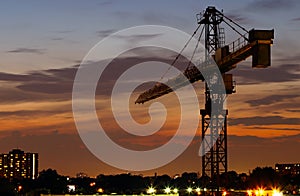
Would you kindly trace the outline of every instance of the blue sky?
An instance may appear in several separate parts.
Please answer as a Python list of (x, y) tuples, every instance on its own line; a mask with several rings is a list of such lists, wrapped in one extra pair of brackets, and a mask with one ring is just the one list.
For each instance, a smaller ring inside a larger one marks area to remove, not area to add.
[[(210, 1), (189, 0), (185, 1), (139, 1), (135, 0), (125, 1), (118, 0), (104, 1), (98, 1), (94, 0), (86, 1), (73, 1), (69, 0), (55, 1), (37, 1), (31, 0), (22, 3), (18, 1), (2, 1), (0, 10), (1, 40), (0, 54), (2, 58), (1, 66), (3, 71), (14, 72), (23, 72), (27, 71), (53, 67), (54, 68), (68, 66), (76, 61), (80, 61), (92, 46), (109, 33), (117, 31), (127, 27), (150, 24), (166, 25), (177, 28), (188, 33), (192, 32), (196, 25), (196, 14), (203, 10), (208, 5), (214, 5), (239, 22), (248, 29), (255, 27), (268, 29), (271, 28), (276, 28), (276, 43), (283, 47), (285, 55), (294, 55), (295, 51), (289, 49), (289, 45), (297, 47), (299, 43), (297, 36), (299, 32), (299, 16), (298, 12), (299, 4), (297, 1), (268, 0), (264, 1), (257, 0), (253, 1), (222, 1), (218, 0)], [(36, 49), (15, 53), (6, 53), (17, 49)], [(276, 54), (281, 50), (274, 48)], [(20, 56), (25, 57), (20, 60)]]

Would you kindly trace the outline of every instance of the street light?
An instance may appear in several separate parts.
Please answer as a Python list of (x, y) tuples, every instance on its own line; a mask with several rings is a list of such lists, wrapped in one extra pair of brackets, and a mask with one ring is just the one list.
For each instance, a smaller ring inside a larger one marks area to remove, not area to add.
[(20, 185), (18, 187), (18, 192), (20, 192), (21, 191), (23, 187)]
[(178, 193), (178, 189), (176, 188), (174, 188), (173, 191), (176, 195)]
[(151, 186), (151, 187), (148, 188), (147, 193), (150, 194), (154, 194), (156, 192), (155, 188)]
[(99, 193), (103, 193), (105, 191), (101, 188), (98, 188), (97, 191)]
[(96, 185), (96, 183), (95, 182), (91, 182), (90, 185), (92, 187)]
[(261, 188), (259, 189), (259, 193), (261, 196), (264, 195), (264, 190), (265, 189)]
[(170, 187), (166, 187), (164, 190), (164, 191), (166, 194), (170, 194), (171, 190), (171, 188)]
[(189, 194), (194, 190), (190, 187), (188, 187), (187, 190), (187, 191)]

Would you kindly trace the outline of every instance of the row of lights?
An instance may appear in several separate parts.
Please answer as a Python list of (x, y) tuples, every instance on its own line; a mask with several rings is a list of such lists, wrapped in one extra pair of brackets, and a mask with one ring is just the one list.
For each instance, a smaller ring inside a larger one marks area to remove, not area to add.
[[(173, 193), (176, 194), (180, 191), (176, 188), (173, 189), (173, 191), (170, 187), (166, 187), (164, 190), (164, 193), (169, 194)], [(194, 191), (200, 195), (201, 189), (199, 187), (195, 189), (194, 189), (190, 187), (189, 186), (186, 190), (189, 194), (193, 192)], [(151, 188), (150, 186), (147, 190), (147, 194), (154, 194), (156, 193), (156, 189), (155, 188), (151, 186)], [(222, 194), (223, 196), (227, 196), (225, 195), (227, 194), (225, 190)], [(206, 187), (205, 189), (204, 187), (203, 191), (207, 191)]]
[[(267, 190), (266, 192), (264, 188), (257, 188), (259, 189), (249, 190), (247, 191), (248, 195), (249, 196), (260, 196), (269, 195), (265, 193), (267, 192)], [(272, 190), (272, 196), (283, 196), (283, 194), (279, 189), (275, 188), (273, 189)]]

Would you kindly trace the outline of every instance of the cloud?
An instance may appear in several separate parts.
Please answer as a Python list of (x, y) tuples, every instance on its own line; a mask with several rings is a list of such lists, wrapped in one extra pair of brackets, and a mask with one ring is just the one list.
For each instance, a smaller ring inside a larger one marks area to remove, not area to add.
[[(52, 111), (40, 110), (20, 110), (16, 111), (2, 111), (0, 112), (0, 116), (6, 117), (19, 116), (31, 116), (29, 117), (37, 116), (38, 114), (39, 118), (41, 116), (47, 116), (59, 113), (63, 111), (64, 110), (59, 111), (59, 110)], [(65, 111), (67, 111), (66, 109)]]
[(296, 0), (254, 0), (246, 6), (246, 9), (251, 10), (260, 11), (264, 11), (264, 12), (268, 11), (272, 11), (276, 12), (282, 10), (288, 10), (294, 8), (298, 1)]
[(17, 49), (6, 51), (9, 53), (26, 53), (39, 54), (43, 54), (45, 53), (45, 49), (41, 49), (29, 48), (17, 48)]
[(62, 34), (66, 34), (74, 32), (74, 30), (59, 30), (57, 31), (53, 31), (56, 33)]
[(295, 81), (299, 80), (299, 78), (300, 64), (283, 64), (279, 66), (272, 66), (268, 68), (264, 69), (253, 69), (250, 67), (244, 67), (240, 66), (239, 65), (237, 69), (231, 71), (234, 75), (234, 77), (239, 77), (238, 83), (241, 84), (254, 84), (272, 82), (284, 82)]
[(110, 35), (115, 32), (117, 31), (114, 29), (109, 29), (107, 30), (100, 30), (96, 32), (99, 37), (106, 37)]
[(251, 105), (249, 106), (257, 106), (266, 105), (270, 105), (274, 103), (280, 102), (286, 99), (288, 99), (300, 97), (300, 95), (296, 95), (297, 94), (293, 95), (271, 95), (260, 99), (248, 100), (245, 102)]
[(99, 2), (98, 5), (103, 6), (107, 6), (113, 4), (113, 1), (111, 0), (106, 0), (108, 1)]
[(287, 118), (280, 116), (266, 116), (264, 117), (260, 116), (257, 116), (253, 117), (235, 118), (230, 118), (229, 123), (231, 125), (243, 125), (247, 126), (258, 125), (299, 125), (300, 123), (300, 118)]
[[(73, 66), (59, 69), (51, 69), (18, 74), (6, 73), (0, 72), (0, 81), (3, 82), (0, 88), (1, 92), (1, 98), (0, 102), (4, 103), (13, 102), (27, 101), (52, 100), (70, 100), (73, 86), (73, 82), (78, 68), (78, 64)], [(114, 59), (104, 71), (99, 81), (102, 85), (98, 85), (97, 91), (97, 95), (110, 95), (115, 82), (122, 73), (134, 65), (145, 62), (154, 61), (162, 62), (170, 64), (175, 56), (174, 52), (164, 50), (162, 51), (157, 48), (147, 48), (130, 50)], [(182, 70), (187, 64), (181, 57), (178, 61), (184, 62), (186, 63), (179, 63), (175, 65), (178, 69)], [(87, 69), (90, 66), (99, 66), (98, 62), (88, 62), (88, 64), (83, 66), (83, 69)], [(133, 79), (142, 82), (146, 79), (138, 75)], [(150, 36), (136, 35), (141, 39), (147, 37), (149, 38), (157, 35), (148, 35)], [(149, 67), (149, 72), (151, 73), (156, 71)]]
[(300, 113), (300, 109), (289, 109), (285, 111), (290, 112)]
[(242, 14), (234, 13), (230, 12), (232, 13), (225, 13), (225, 17), (226, 16), (231, 19), (235, 22), (239, 24), (250, 24), (251, 22), (251, 20), (243, 15)]
[(159, 33), (155, 34), (135, 34), (128, 36), (121, 36), (119, 35), (115, 36), (116, 38), (123, 39), (127, 40), (129, 43), (136, 42), (145, 41), (143, 40), (151, 39), (161, 36), (161, 34)]
[[(276, 61), (282, 63), (286, 64), (288, 63), (295, 62), (297, 64), (300, 60), (300, 55), (299, 53), (294, 55), (290, 55), (280, 58), (276, 59)], [(298, 71), (300, 68), (300, 66), (299, 68), (298, 66)], [(297, 65), (299, 66), (299, 64)]]
[(24, 74), (0, 73), (0, 81), (2, 81), (1, 92), (1, 98), (0, 102), (3, 103), (21, 102), (23, 101), (27, 102), (38, 101), (57, 101), (70, 100), (72, 91), (73, 81), (77, 70), (77, 66), (73, 66), (68, 68), (54, 69), (45, 70), (26, 73)]
[(297, 22), (300, 21), (300, 17), (295, 18), (291, 19), (291, 21)]
[(257, 126), (253, 126), (249, 127), (246, 127), (246, 129), (262, 130), (271, 130), (275, 131), (273, 130), (284, 131), (300, 131), (300, 129), (296, 128), (279, 128), (273, 127)]

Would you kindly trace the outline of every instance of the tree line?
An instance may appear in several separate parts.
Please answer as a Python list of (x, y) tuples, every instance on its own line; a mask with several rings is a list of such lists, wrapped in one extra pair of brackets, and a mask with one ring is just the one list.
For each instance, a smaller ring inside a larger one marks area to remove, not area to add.
[[(20, 180), (16, 179), (10, 179), (0, 178), (0, 195), (12, 196), (16, 195), (37, 196), (41, 194), (126, 194), (147, 194), (147, 189), (152, 186), (159, 193), (163, 193), (167, 186), (171, 189), (177, 189), (180, 191), (184, 191), (189, 187), (193, 189), (199, 188), (208, 190), (215, 185), (214, 185), (209, 177), (200, 176), (196, 173), (184, 173), (179, 176), (171, 177), (168, 175), (158, 175), (151, 176), (133, 175), (129, 173), (114, 175), (107, 175), (99, 174), (96, 178), (82, 177), (72, 178), (58, 174), (56, 170), (50, 169), (40, 171), (38, 178), (34, 180), (30, 179), (24, 179)], [(280, 175), (272, 167), (257, 167), (248, 174), (244, 173), (239, 174), (234, 171), (230, 171), (220, 176), (220, 181), (221, 187), (225, 190), (245, 190), (260, 187), (268, 188), (278, 187), (287, 193), (299, 193), (300, 185), (300, 175)]]

